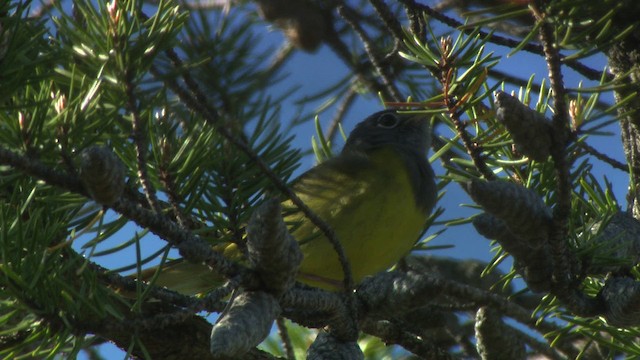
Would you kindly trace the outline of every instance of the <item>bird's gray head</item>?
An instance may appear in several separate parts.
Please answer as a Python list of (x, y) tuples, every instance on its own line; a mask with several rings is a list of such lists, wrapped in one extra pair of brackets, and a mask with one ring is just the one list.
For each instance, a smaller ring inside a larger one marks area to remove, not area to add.
[(434, 173), (426, 157), (431, 137), (428, 116), (413, 114), (400, 114), (393, 110), (385, 110), (373, 114), (357, 125), (348, 138), (342, 153), (367, 154), (371, 151), (386, 146), (392, 146), (399, 154), (404, 161), (409, 177), (414, 189), (417, 204), (428, 215), (435, 204), (437, 197), (437, 190)]
[(348, 138), (343, 151), (348, 152), (367, 152), (381, 147), (390, 145), (404, 152), (416, 153), (424, 157), (430, 145), (430, 131), (428, 117), (416, 114), (400, 114), (395, 110), (390, 109), (378, 112), (371, 115), (357, 125)]

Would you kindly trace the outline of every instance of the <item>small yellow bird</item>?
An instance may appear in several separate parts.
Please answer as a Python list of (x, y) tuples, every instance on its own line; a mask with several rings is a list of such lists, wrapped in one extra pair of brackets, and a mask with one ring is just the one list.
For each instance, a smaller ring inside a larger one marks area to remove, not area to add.
[[(348, 138), (343, 150), (339, 155), (316, 166), (303, 174), (293, 182), (292, 189), (310, 209), (326, 222), (335, 232), (351, 265), (354, 280), (357, 284), (366, 276), (388, 269), (409, 252), (424, 230), (427, 219), (436, 202), (437, 192), (433, 171), (426, 157), (430, 142), (429, 120), (424, 115), (401, 114), (394, 110), (385, 110), (373, 114), (357, 125)], [(287, 200), (283, 202), (284, 222), (298, 224), (291, 227), (290, 232), (297, 241), (304, 256), (297, 279), (307, 284), (330, 290), (340, 290), (343, 284), (343, 271), (335, 251), (322, 232)], [(221, 282), (219, 277), (204, 265), (176, 261), (164, 266), (155, 284), (165, 286), (176, 291), (191, 294), (207, 291)]]

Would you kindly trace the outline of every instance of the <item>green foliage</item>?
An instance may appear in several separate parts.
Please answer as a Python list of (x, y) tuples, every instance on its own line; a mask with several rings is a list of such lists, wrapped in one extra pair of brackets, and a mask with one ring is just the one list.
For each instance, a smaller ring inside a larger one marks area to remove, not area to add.
[[(404, 10), (409, 2), (394, 2), (381, 10), (379, 2), (356, 0), (342, 4), (359, 10), (356, 18), (368, 36), (362, 36), (330, 7), (332, 26), (324, 41), (346, 66), (346, 73), (329, 85), (302, 91), (282, 67), (298, 52), (287, 44), (280, 48), (269, 40), (251, 2), (233, 2), (230, 9), (194, 10), (189, 2), (93, 1), (73, 1), (73, 9), (57, 2), (41, 16), (31, 16), (35, 4), (29, 0), (0, 3), (0, 156), (0, 262), (0, 355), (6, 358), (74, 357), (102, 338), (88, 334), (88, 325), (119, 321), (133, 315), (142, 318), (151, 305), (130, 301), (104, 278), (113, 273), (138, 271), (172, 257), (172, 245), (135, 221), (90, 200), (78, 179), (78, 155), (89, 146), (103, 145), (111, 149), (126, 168), (127, 186), (124, 197), (137, 205), (136, 211), (158, 210), (162, 218), (219, 248), (234, 242), (242, 248), (248, 218), (266, 196), (281, 196), (266, 168), (286, 183), (296, 170), (302, 152), (292, 148), (292, 131), (283, 127), (282, 103), (300, 105), (297, 119), (285, 119), (295, 126), (328, 109), (348, 110), (355, 99), (385, 97), (391, 86), (423, 105), (418, 111), (430, 116), (436, 133), (432, 161), (443, 164), (438, 186), (443, 200), (450, 186), (480, 178), (512, 181), (536, 192), (551, 211), (558, 211), (563, 196), (557, 181), (562, 175), (553, 161), (533, 161), (518, 151), (512, 135), (496, 117), (495, 90), (513, 92), (519, 100), (569, 134), (563, 152), (567, 163), (568, 204), (566, 245), (581, 262), (593, 268), (622, 268), (627, 276), (639, 279), (639, 270), (598, 239), (622, 205), (614, 196), (609, 178), (595, 175), (594, 167), (603, 165), (589, 144), (595, 137), (608, 136), (607, 127), (629, 114), (627, 105), (634, 105), (638, 94), (601, 69), (589, 71), (600, 81), (564, 87), (569, 121), (558, 126), (555, 92), (559, 85), (528, 73), (506, 76), (500, 70), (506, 57), (534, 51), (544, 63), (544, 49), (536, 43), (541, 29), (548, 25), (563, 60), (561, 70), (604, 51), (637, 31), (638, 21), (625, 11), (630, 2), (574, 0), (535, 2), (528, 8), (515, 1), (508, 4), (484, 5), (463, 14), (467, 21), (458, 24), (435, 13)], [(640, 357), (637, 327), (618, 328), (597, 317), (578, 317), (559, 299), (548, 293), (532, 309), (539, 322), (524, 324), (564, 350), (576, 338), (612, 351), (606, 356)], [(456, 341), (435, 344), (455, 355), (469, 356), (474, 341), (465, 322), (472, 310), (490, 303), (473, 298), (457, 304), (449, 293), (436, 303), (434, 313), (451, 315)], [(367, 359), (397, 358), (405, 352), (383, 344), (387, 340), (363, 334), (358, 342)], [(302, 359), (315, 331), (285, 321), (296, 355)], [(579, 273), (579, 290), (593, 298), (604, 288), (607, 273)], [(318, 161), (326, 160), (335, 150), (335, 141), (323, 132), (316, 117), (317, 136), (312, 145)], [(511, 255), (494, 242), (495, 255), (483, 272), (488, 276), (499, 269)], [(465, 217), (436, 222), (443, 208), (433, 213), (428, 225), (467, 226), (474, 219)], [(137, 332), (130, 334), (129, 352), (151, 357), (145, 343)], [(498, 283), (506, 291), (519, 284), (520, 270), (516, 264)], [(509, 40), (486, 28), (503, 24), (525, 28)], [(274, 355), (284, 355), (281, 339), (275, 334), (260, 346)], [(433, 249), (427, 242), (442, 233), (443, 229), (431, 232), (415, 249)], [(514, 304), (522, 294), (534, 296), (524, 288), (509, 293)], [(95, 264), (109, 264), (118, 259), (118, 266), (104, 271)], [(7, 162), (5, 151), (20, 157), (20, 161)], [(612, 105), (608, 99), (613, 92), (619, 95)], [(197, 312), (182, 303), (180, 310)], [(631, 194), (637, 189), (631, 175)]]
[[(551, 209), (558, 203), (557, 176), (552, 161), (542, 162), (531, 161), (516, 151), (510, 134), (495, 117), (495, 106), (492, 94), (497, 87), (505, 88), (512, 87), (507, 80), (492, 86), (488, 84), (490, 69), (499, 67), (501, 58), (483, 52), (492, 35), (488, 34), (484, 39), (479, 34), (481, 25), (491, 22), (522, 15), (522, 11), (516, 10), (462, 28), (469, 30), (467, 35), (460, 33), (454, 41), (447, 36), (438, 37), (428, 25), (429, 37), (426, 41), (411, 34), (406, 35), (407, 52), (400, 52), (404, 58), (422, 65), (440, 79), (442, 87), (441, 93), (425, 100), (424, 104), (443, 103), (448, 109), (435, 108), (426, 112), (445, 114), (437, 118), (453, 135), (440, 135), (441, 149), (435, 156), (442, 159), (447, 172), (442, 182), (463, 182), (489, 173), (499, 178), (518, 183), (538, 193)], [(592, 136), (610, 135), (602, 132), (602, 128), (619, 120), (620, 102), (613, 106), (602, 106), (599, 102), (602, 95), (615, 89), (612, 81), (607, 79), (603, 74), (599, 84), (590, 89), (580, 87), (570, 90), (572, 129), (575, 139), (567, 149), (571, 189), (570, 238), (568, 244), (586, 264), (596, 267), (621, 265), (620, 259), (611, 255), (615, 250), (593, 240), (598, 236), (590, 231), (595, 222), (605, 227), (609, 218), (620, 209), (620, 205), (614, 197), (607, 179), (598, 181), (592, 173), (595, 159), (583, 146)], [(632, 356), (637, 353), (632, 339), (637, 336), (633, 328), (622, 332), (601, 319), (584, 319), (573, 315), (556, 299), (549, 297), (548, 302), (540, 306), (537, 315), (542, 319), (553, 318), (560, 319), (568, 325), (560, 331), (548, 333), (545, 337), (561, 343), (577, 332), (591, 339), (599, 345)], [(573, 19), (597, 13), (591, 6), (605, 6), (604, 4), (590, 5), (585, 10), (574, 1), (552, 2), (550, 9), (566, 16), (560, 21), (554, 21), (557, 31), (571, 49), (580, 48), (575, 58), (589, 55), (620, 39), (616, 34), (607, 33), (616, 6), (600, 21), (577, 23)], [(520, 87), (516, 94), (522, 103), (551, 118), (552, 94), (544, 78), (536, 89), (532, 76), (525, 87)], [(604, 276), (601, 274), (584, 278), (584, 292), (595, 297), (603, 286)], [(485, 274), (492, 271), (509, 256), (497, 245), (495, 256), (485, 270)], [(501, 279), (506, 287), (518, 276), (515, 268)], [(469, 220), (461, 219), (447, 222), (448, 227), (464, 224)], [(479, 173), (478, 160), (487, 165), (488, 173)], [(581, 27), (583, 31), (578, 35), (572, 32)], [(581, 42), (586, 37), (597, 42)], [(567, 18), (565, 11), (571, 12), (571, 20)], [(453, 103), (446, 98), (457, 99)], [(490, 11), (501, 11), (493, 7)], [(532, 98), (537, 93), (536, 102)]]
[[(177, 205), (172, 216), (181, 216), (195, 232), (214, 243), (243, 241), (245, 224), (253, 210), (273, 187), (253, 160), (182, 102), (176, 101), (177, 94), (162, 84), (177, 80), (182, 73), (168, 70), (169, 50), (183, 44), (183, 69), (199, 69), (197, 79), (211, 96), (213, 105), (224, 107), (225, 127), (245, 143), (282, 179), (288, 179), (297, 166), (299, 151), (290, 148), (291, 136), (280, 131), (277, 104), (281, 99), (267, 96), (280, 78), (265, 61), (274, 49), (254, 50), (257, 38), (237, 15), (218, 15), (215, 36), (198, 26), (211, 21), (198, 16), (185, 27), (188, 17), (173, 1), (161, 1), (150, 15), (143, 14), (140, 2), (118, 2), (115, 7), (104, 2), (76, 1), (71, 15), (62, 8), (52, 24), (26, 17), (27, 5), (2, 3), (0, 11), (6, 45), (1, 72), (3, 100), (0, 113), (0, 142), (5, 149), (36, 158), (40, 164), (52, 166), (75, 181), (77, 174), (77, 155), (88, 146), (106, 143), (126, 166), (130, 191), (137, 186), (138, 154), (133, 142), (141, 140), (145, 149), (144, 162), (162, 207), (168, 209), (168, 202)], [(92, 344), (80, 333), (72, 335), (83, 321), (100, 321), (108, 316), (120, 319), (121, 305), (112, 305), (113, 291), (97, 280), (95, 270), (74, 251), (76, 240), (81, 246), (76, 250), (88, 253), (90, 261), (109, 261), (130, 254), (140, 244), (156, 241), (147, 230), (130, 232), (132, 220), (108, 212), (80, 194), (45, 184), (3, 165), (0, 180), (2, 185), (0, 246), (3, 254), (0, 269), (3, 308), (0, 321), (2, 334), (18, 338), (2, 349), (3, 357), (18, 358), (25, 356), (46, 357), (65, 352), (74, 358), (81, 349)], [(118, 270), (129, 270), (166, 256), (167, 245), (141, 258), (130, 257), (131, 264)]]

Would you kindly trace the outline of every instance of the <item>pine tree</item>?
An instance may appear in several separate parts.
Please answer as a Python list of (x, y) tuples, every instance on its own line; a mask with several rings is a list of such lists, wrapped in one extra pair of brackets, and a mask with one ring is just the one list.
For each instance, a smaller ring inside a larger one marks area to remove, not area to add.
[[(640, 124), (637, 120), (640, 6), (634, 1), (543, 0), (486, 1), (361, 1), (272, 0), (242, 1), (104, 1), (34, 2), (25, 0), (0, 3), (0, 353), (4, 358), (100, 356), (95, 347), (109, 341), (134, 358), (372, 358), (595, 359), (640, 356), (638, 345), (640, 229)], [(245, 249), (247, 226), (266, 227), (264, 238), (275, 243), (287, 237), (276, 199), (292, 195), (288, 185), (304, 154), (291, 143), (299, 125), (311, 122), (316, 114), (333, 119), (326, 131), (318, 124), (314, 149), (319, 160), (329, 156), (340, 141), (339, 128), (359, 101), (374, 100), (432, 117), (434, 162), (439, 164), (440, 203), (417, 250), (431, 250), (426, 242), (448, 228), (465, 227), (474, 231), (472, 240), (496, 251), (492, 261), (452, 260), (415, 251), (390, 271), (368, 278), (349, 294), (323, 291), (292, 283), (289, 270), (268, 274), (284, 279), (274, 285), (256, 281), (266, 272), (292, 262), (258, 250), (260, 259), (275, 266), (253, 266), (245, 260), (224, 255), (228, 243)], [(157, 272), (146, 282), (135, 280), (146, 270), (177, 257), (208, 265), (223, 277), (206, 293), (190, 297), (156, 285)], [(327, 49), (349, 74), (327, 87), (303, 88), (286, 72), (299, 55), (315, 56)], [(443, 210), (454, 206), (446, 194), (461, 187), (477, 210), (473, 217), (449, 218)], [(619, 124), (623, 151), (625, 162), (615, 159), (593, 143)], [(594, 175), (596, 167), (626, 174), (627, 199), (615, 199), (612, 181)], [(528, 61), (547, 66), (548, 76), (534, 75), (527, 65), (515, 74), (506, 70), (508, 58), (526, 53)], [(585, 81), (573, 86), (563, 80), (571, 73)], [(597, 69), (597, 60), (607, 60), (607, 69)]]

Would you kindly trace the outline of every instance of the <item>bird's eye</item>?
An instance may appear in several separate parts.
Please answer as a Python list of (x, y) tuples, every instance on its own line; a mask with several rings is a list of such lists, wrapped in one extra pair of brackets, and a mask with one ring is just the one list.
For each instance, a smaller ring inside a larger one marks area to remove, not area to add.
[(378, 118), (377, 122), (377, 126), (384, 128), (393, 128), (398, 125), (399, 121), (398, 117), (395, 114), (391, 113), (385, 113)]

